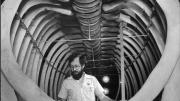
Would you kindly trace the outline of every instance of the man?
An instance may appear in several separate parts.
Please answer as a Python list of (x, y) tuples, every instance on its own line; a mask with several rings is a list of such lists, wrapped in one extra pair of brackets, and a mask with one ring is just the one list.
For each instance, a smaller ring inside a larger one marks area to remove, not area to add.
[(101, 100), (99, 101), (112, 101), (109, 97), (105, 96), (103, 92), (104, 91), (102, 87), (98, 81), (94, 76), (89, 75), (84, 72), (84, 70), (86, 59), (85, 55), (82, 55), (78, 53), (74, 53), (76, 54), (72, 54), (69, 59), (69, 62), (71, 70), (71, 76), (64, 80), (60, 91), (58, 95), (58, 96), (61, 100), (62, 101), (95, 101), (95, 96)]

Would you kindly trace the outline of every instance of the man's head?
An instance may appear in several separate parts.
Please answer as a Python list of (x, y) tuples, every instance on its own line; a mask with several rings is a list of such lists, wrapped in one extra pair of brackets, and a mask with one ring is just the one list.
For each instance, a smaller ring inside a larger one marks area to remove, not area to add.
[(87, 57), (83, 54), (77, 53), (72, 54), (69, 58), (69, 63), (71, 70), (72, 77), (77, 80), (79, 80), (82, 76), (84, 70), (83, 70), (85, 66), (86, 58)]

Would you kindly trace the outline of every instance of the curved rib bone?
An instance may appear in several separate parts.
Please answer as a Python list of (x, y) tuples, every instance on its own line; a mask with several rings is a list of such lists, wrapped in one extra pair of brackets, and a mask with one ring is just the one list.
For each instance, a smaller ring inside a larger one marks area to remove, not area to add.
[(167, 35), (168, 33), (167, 39), (166, 46), (165, 44), (165, 49), (159, 62), (148, 78), (143, 86), (137, 94), (132, 98), (128, 101), (152, 101), (158, 94), (163, 88), (166, 84), (173, 71), (176, 64), (180, 55), (180, 36), (179, 32), (180, 28), (180, 12), (178, 0), (172, 2), (171, 0), (165, 0), (167, 1), (161, 0), (157, 0), (157, 1), (165, 12), (165, 14), (167, 18), (168, 30)]

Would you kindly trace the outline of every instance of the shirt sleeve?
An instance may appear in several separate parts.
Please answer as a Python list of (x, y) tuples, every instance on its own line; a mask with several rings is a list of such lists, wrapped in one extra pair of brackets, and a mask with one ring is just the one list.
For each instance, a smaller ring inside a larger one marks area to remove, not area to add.
[(95, 95), (100, 99), (102, 99), (105, 95), (104, 94), (104, 90), (96, 78), (97, 77), (94, 77), (94, 81)]
[(60, 92), (59, 91), (58, 97), (63, 99), (67, 99), (68, 94), (67, 85), (65, 81), (64, 81), (61, 87)]

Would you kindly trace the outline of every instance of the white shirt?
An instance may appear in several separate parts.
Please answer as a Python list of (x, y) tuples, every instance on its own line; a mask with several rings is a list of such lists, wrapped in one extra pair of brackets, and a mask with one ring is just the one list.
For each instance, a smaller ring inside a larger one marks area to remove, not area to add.
[(62, 98), (63, 99), (67, 99), (67, 101), (95, 101), (95, 95), (99, 97), (97, 98), (103, 98), (105, 96), (103, 92), (104, 90), (96, 78), (96, 77), (89, 75), (88, 75), (84, 73), (83, 77), (79, 80), (75, 80), (71, 77), (73, 76), (66, 78), (68, 79), (65, 79), (63, 83), (60, 91), (58, 95), (58, 97)]

